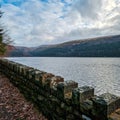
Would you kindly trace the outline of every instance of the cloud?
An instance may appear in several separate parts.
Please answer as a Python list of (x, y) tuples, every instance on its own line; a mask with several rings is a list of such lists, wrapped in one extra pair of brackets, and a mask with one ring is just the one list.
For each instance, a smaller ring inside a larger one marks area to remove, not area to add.
[(76, 0), (74, 4), (73, 5), (73, 9), (75, 9), (79, 12), (82, 17), (89, 19), (97, 19), (99, 15), (99, 11), (101, 10), (102, 2), (102, 0)]
[(22, 0), (8, 0), (7, 2), (3, 2), (2, 7), (3, 12), (4, 10), (4, 15), (2, 19), (6, 26), (9, 31), (10, 36), (14, 41), (15, 45), (35, 46), (39, 45), (44, 44), (58, 43), (71, 40), (86, 38), (99, 36), (103, 35), (120, 34), (120, 4), (120, 0), (66, 0)]

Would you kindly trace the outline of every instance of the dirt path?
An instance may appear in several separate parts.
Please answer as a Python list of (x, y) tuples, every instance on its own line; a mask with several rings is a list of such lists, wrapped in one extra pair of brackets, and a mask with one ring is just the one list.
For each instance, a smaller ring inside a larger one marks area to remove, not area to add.
[(30, 102), (26, 101), (24, 97), (19, 91), (16, 87), (13, 86), (5, 76), (0, 74), (0, 120), (47, 120), (43, 115), (36, 110)]

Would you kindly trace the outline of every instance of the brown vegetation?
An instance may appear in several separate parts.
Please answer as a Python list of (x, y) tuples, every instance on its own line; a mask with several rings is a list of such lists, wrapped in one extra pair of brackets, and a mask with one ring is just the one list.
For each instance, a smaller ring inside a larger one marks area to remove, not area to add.
[(19, 91), (16, 87), (13, 86), (5, 76), (0, 74), (0, 120), (46, 120), (48, 119), (44, 119), (46, 118), (34, 108), (33, 104), (30, 104), (32, 103), (26, 101), (24, 97)]

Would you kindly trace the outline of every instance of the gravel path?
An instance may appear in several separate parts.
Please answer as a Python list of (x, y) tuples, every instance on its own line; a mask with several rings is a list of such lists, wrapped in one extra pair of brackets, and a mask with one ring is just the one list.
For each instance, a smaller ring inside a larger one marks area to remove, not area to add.
[(30, 102), (26, 101), (26, 99), (24, 97), (19, 91), (16, 87), (14, 87), (4, 75), (0, 74), (0, 120), (47, 120), (42, 114), (38, 112)]

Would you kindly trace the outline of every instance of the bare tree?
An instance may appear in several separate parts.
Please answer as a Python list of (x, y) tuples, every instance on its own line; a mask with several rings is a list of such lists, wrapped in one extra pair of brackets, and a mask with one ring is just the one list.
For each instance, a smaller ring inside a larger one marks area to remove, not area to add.
[(2, 23), (1, 20), (1, 18), (3, 14), (3, 13), (0, 9), (0, 55), (3, 55), (6, 51), (6, 46), (11, 43), (10, 37), (8, 35), (6, 30), (5, 32), (5, 29), (3, 28), (5, 28)]

